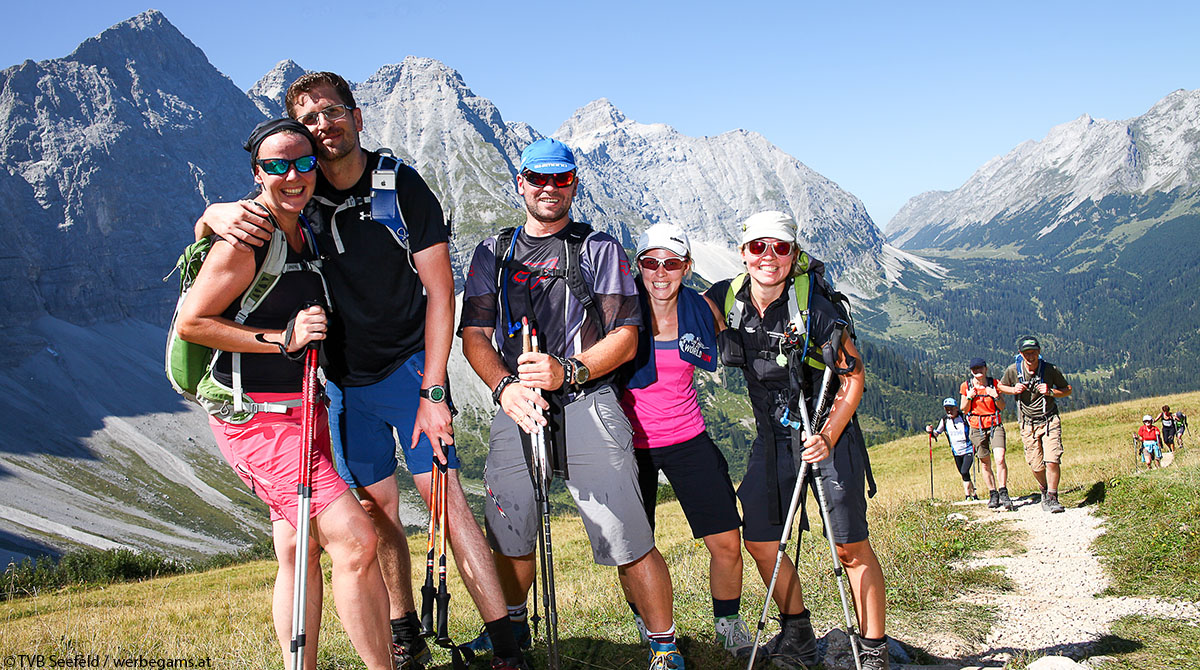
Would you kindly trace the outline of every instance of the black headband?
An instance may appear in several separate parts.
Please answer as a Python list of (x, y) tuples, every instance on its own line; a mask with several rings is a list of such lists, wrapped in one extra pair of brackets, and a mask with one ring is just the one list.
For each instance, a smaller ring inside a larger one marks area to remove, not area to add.
[(258, 124), (253, 130), (243, 147), (247, 151), (251, 153), (252, 157), (257, 157), (258, 149), (262, 142), (270, 136), (280, 132), (289, 131), (299, 133), (310, 142), (314, 156), (317, 152), (317, 142), (306, 126), (291, 118), (278, 118), (264, 121)]

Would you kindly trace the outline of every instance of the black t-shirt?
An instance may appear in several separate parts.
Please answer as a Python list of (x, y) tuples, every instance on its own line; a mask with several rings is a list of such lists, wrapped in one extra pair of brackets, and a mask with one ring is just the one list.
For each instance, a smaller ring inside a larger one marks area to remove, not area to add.
[[(301, 307), (310, 302), (324, 303), (324, 293), (319, 275), (312, 271), (303, 270), (283, 273), (269, 294), (247, 318), (244, 325), (256, 328), (282, 330)], [(242, 353), (241, 359), (244, 392), (269, 392), (284, 393), (300, 391), (303, 375), (303, 361), (293, 361), (279, 353)], [(231, 354), (222, 351), (213, 368), (213, 377), (222, 384), (232, 387)], [(285, 263), (294, 263), (314, 259), (306, 243), (299, 253), (289, 247)], [(256, 268), (261, 268), (267, 254), (268, 244), (254, 248)], [(233, 321), (240, 309), (240, 295), (221, 315)]]
[[(745, 351), (746, 364), (743, 370), (752, 404), (770, 403), (780, 393), (790, 389), (786, 360), (781, 366), (782, 341), (790, 320), (788, 303), (793, 299), (793, 285), (790, 279), (784, 292), (768, 306), (761, 318), (750, 300), (751, 280), (747, 279), (734, 297), (743, 304), (743, 313), (740, 329), (742, 344)], [(809, 302), (809, 350), (819, 357), (820, 348), (831, 339), (836, 328), (844, 327), (846, 321), (831, 302), (818, 290), (813, 290)], [(722, 280), (710, 287), (705, 295), (720, 307), (724, 305), (731, 280)], [(819, 389), (822, 372), (805, 364), (804, 369), (805, 388)], [(827, 395), (827, 406), (840, 385), (840, 379), (835, 375)], [(815, 397), (808, 397), (810, 406), (815, 404)]]
[[(413, 354), (423, 350), (426, 301), (423, 285), (410, 263), (410, 257), (384, 225), (371, 219), (371, 172), (379, 163), (379, 153), (368, 151), (367, 166), (360, 180), (350, 190), (338, 191), (319, 173), (315, 194), (308, 208), (333, 303), (324, 364), (327, 377), (342, 386), (365, 386), (380, 381), (405, 362)], [(406, 165), (398, 170), (396, 190), (401, 212), (408, 229), (410, 246), (413, 254), (440, 243), (447, 243), (449, 238), (439, 201), (414, 169)]]

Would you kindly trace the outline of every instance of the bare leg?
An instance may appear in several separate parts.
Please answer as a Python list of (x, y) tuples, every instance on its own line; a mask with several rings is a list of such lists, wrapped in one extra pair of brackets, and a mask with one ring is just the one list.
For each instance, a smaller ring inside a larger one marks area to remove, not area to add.
[(395, 479), (391, 476), (359, 490), (360, 501), (373, 523), (378, 540), (376, 554), (389, 598), (389, 618), (397, 619), (415, 610), (411, 579), (411, 563), (406, 536), (399, 518), (399, 498)]
[(1008, 471), (1006, 461), (1006, 448), (996, 448), (993, 451), (996, 462), (996, 472), (999, 488), (1007, 488), (1007, 483)]
[(883, 572), (868, 539), (860, 542), (835, 545), (855, 596), (855, 602), (859, 626), (862, 636), (870, 638), (880, 638), (885, 635), (886, 597)]
[(493, 553), (495, 564), (505, 601), (509, 606), (517, 606), (525, 603), (534, 579), (535, 569), (535, 552), (519, 557), (510, 557), (497, 553)]
[(666, 631), (674, 624), (672, 611), (673, 597), (672, 585), (667, 565), (656, 547), (640, 558), (632, 562), (618, 567), (618, 573), (624, 589), (633, 599), (649, 631)]
[(315, 519), (316, 533), (319, 540), (329, 553), (333, 564), (333, 594), (339, 617), (358, 655), (370, 670), (392, 670), (391, 636), (385, 587), (376, 555), (376, 537), (370, 519), (348, 491), (322, 511)]
[[(780, 565), (780, 569), (773, 598), (780, 612), (786, 614), (800, 614), (805, 608), (800, 583), (796, 569), (790, 558), (784, 552)], [(779, 547), (779, 542), (756, 542), (746, 541), (745, 545), (756, 565), (765, 586), (769, 586)]]
[(703, 539), (710, 554), (710, 569), (709, 573), (710, 591), (713, 598), (719, 600), (731, 600), (740, 598), (742, 587), (742, 573), (743, 563), (740, 548), (740, 532), (736, 529), (706, 536)]
[[(290, 667), (295, 566), (296, 530), (285, 520), (279, 520), (272, 523), (274, 548), (279, 566), (274, 584), (272, 609), (275, 629), (283, 654), (285, 667)], [(317, 649), (323, 596), (323, 583), (320, 565), (320, 549), (315, 539), (310, 537), (308, 567), (308, 580), (305, 617), (306, 640), (304, 666), (306, 670), (316, 670)]]
[[(458, 470), (449, 468), (447, 479), (447, 516), (448, 536), (456, 564), (465, 584), (484, 622), (494, 621), (507, 616), (504, 594), (490, 548), (467, 502), (460, 483)], [(431, 473), (414, 476), (414, 481), (428, 508), (430, 504)]]
[(978, 453), (978, 457), (982, 465), (982, 468), (984, 481), (989, 491), (993, 491), (997, 490), (995, 476), (993, 473), (992, 462), (990, 456), (986, 455), (986, 448)]
[(1059, 463), (1046, 463), (1045, 475), (1047, 483), (1048, 490), (1057, 491), (1059, 486), (1061, 472)]

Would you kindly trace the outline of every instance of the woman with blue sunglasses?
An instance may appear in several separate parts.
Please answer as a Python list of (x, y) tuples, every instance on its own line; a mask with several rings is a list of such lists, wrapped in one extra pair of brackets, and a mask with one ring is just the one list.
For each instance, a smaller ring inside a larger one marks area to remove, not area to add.
[(315, 269), (316, 247), (302, 212), (316, 188), (316, 140), (302, 124), (290, 119), (274, 119), (256, 126), (244, 148), (250, 152), (254, 179), (261, 191), (253, 201), (286, 238), (287, 268), (270, 291), (249, 315), (239, 315), (242, 300), (273, 245), (240, 249), (218, 237), (177, 315), (179, 336), (220, 351), (211, 371), (217, 382), (232, 388), (233, 365), (231, 352), (239, 352), (241, 386), (260, 410), (242, 424), (209, 417), (218, 448), (241, 479), (269, 506), (278, 568), (273, 591), (273, 623), (286, 662), (291, 654), (293, 586), (298, 523), (313, 523), (309, 548), (304, 669), (315, 670), (322, 601), (321, 548), (330, 554), (333, 566), (333, 592), (340, 619), (359, 655), (372, 670), (391, 670), (392, 656), (387, 597), (375, 550), (377, 538), (371, 521), (336, 471), (331, 459), (328, 420), (323, 403), (317, 403), (313, 461), (311, 519), (298, 519), (296, 487), (300, 477), (300, 452), (309, 446), (303, 438), (300, 404), (304, 349), (326, 338), (323, 280)]

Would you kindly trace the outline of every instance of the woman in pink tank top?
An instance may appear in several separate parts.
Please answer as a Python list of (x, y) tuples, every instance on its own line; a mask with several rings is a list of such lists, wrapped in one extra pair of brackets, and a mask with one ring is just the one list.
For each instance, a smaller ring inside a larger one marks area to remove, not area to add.
[(726, 460), (707, 433), (693, 381), (695, 367), (716, 370), (716, 327), (713, 313), (704, 298), (683, 283), (691, 267), (690, 247), (686, 234), (676, 225), (655, 223), (641, 237), (637, 246), (638, 286), (645, 325), (621, 405), (634, 428), (634, 444), (643, 501), (652, 528), (660, 473), (664, 473), (674, 490), (696, 539), (703, 539), (710, 554), (710, 580), (716, 640), (731, 656), (748, 657), (754, 641), (739, 613), (742, 578), (740, 539), (741, 520)]

